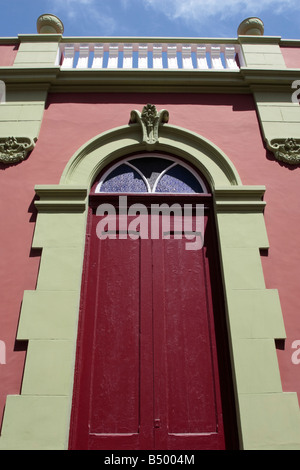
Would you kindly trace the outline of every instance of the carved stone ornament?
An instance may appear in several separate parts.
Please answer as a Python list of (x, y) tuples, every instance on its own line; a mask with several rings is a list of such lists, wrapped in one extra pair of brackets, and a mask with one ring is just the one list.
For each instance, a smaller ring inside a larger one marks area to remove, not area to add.
[(276, 159), (285, 163), (293, 165), (297, 165), (300, 164), (300, 139), (290, 138), (285, 139), (274, 139), (268, 144), (268, 148), (272, 151)]
[(43, 14), (38, 17), (37, 22), (37, 32), (40, 34), (63, 34), (64, 30), (64, 26), (61, 20), (56, 16), (52, 14)]
[(148, 104), (144, 106), (144, 107), (141, 113), (136, 110), (131, 110), (130, 120), (132, 123), (137, 122), (142, 126), (143, 143), (145, 143), (148, 145), (153, 145), (158, 142), (158, 135), (159, 127), (161, 123), (167, 123), (169, 119), (169, 114), (167, 110), (163, 109), (158, 112), (155, 106), (156, 105)]
[(35, 147), (35, 143), (32, 139), (24, 137), (17, 138), (13, 137), (2, 137), (0, 140), (0, 162), (6, 164), (17, 163), (22, 161), (27, 158), (28, 153)]
[(264, 33), (264, 25), (263, 21), (259, 18), (255, 17), (249, 17), (251, 18), (247, 18), (243, 21), (241, 23), (238, 28), (238, 35), (249, 35), (262, 36)]

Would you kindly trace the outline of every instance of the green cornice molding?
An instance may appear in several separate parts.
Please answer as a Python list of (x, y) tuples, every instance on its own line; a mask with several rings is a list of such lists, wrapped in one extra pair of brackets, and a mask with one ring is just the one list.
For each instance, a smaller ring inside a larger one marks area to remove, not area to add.
[(182, 44), (239, 44), (238, 38), (208, 38), (204, 37), (200, 38), (196, 37), (94, 37), (82, 36), (84, 37), (74, 36), (67, 37), (63, 36), (60, 43), (73, 43), (77, 44), (86, 43), (144, 43)]
[(134, 91), (139, 92), (148, 91), (193, 92), (202, 92), (206, 90), (226, 92), (231, 92), (233, 88), (235, 92), (244, 92), (245, 85), (238, 71), (222, 70), (221, 71), (215, 70), (200, 71), (196, 70), (156, 70), (152, 69), (148, 70), (112, 70), (108, 69), (98, 70), (90, 70), (84, 71), (78, 69), (70, 71), (61, 70), (53, 86), (53, 91), (63, 91), (68, 87), (74, 87), (78, 91), (80, 87), (93, 87), (94, 90), (111, 91)]
[[(28, 94), (28, 100), (36, 99), (32, 97), (35, 95), (37, 96), (37, 100), (39, 100), (40, 93), (43, 92), (47, 94), (50, 88), (50, 83), (47, 81), (39, 83), (38, 82), (22, 83), (7, 83), (6, 89), (7, 93), (7, 103), (15, 101), (14, 92), (21, 92), (24, 94)], [(10, 100), (10, 94), (12, 94), (12, 98)], [(34, 95), (30, 94), (32, 91)], [(1, 75), (1, 70), (0, 73)]]
[(269, 68), (245, 67), (241, 67), (240, 72), (246, 82), (256, 83), (256, 81), (261, 82), (275, 83), (279, 81), (279, 82), (288, 83), (289, 81), (293, 81), (298, 77), (299, 80), (300, 68), (291, 69), (287, 68)]
[(215, 202), (217, 213), (227, 213), (239, 211), (240, 212), (263, 213), (266, 205), (266, 203), (263, 199), (266, 188), (263, 186), (236, 186), (238, 187), (224, 188), (219, 187), (214, 190), (215, 198)]
[(279, 92), (284, 92), (292, 94), (292, 84), (294, 81), (299, 79), (300, 73), (300, 68), (296, 69), (283, 69), (281, 68), (277, 69), (255, 68), (243, 67), (240, 69), (240, 73), (243, 78), (245, 86), (248, 85), (249, 91), (252, 92), (256, 92), (261, 91), (269, 93), (274, 92), (281, 93)]
[(63, 44), (70, 43), (78, 44), (91, 43), (144, 43), (193, 44), (251, 44), (261, 45), (268, 44), (277, 44), (281, 46), (300, 47), (300, 39), (286, 39), (279, 36), (263, 36), (241, 35), (235, 38), (201, 37), (134, 37), (126, 36), (118, 37), (96, 36), (64, 36), (60, 34), (18, 34), (18, 36), (12, 37), (0, 37), (0, 44), (18, 44), (22, 42), (33, 42), (37, 43), (46, 42), (55, 42)]
[(195, 70), (152, 70), (127, 70), (123, 69), (113, 70), (109, 69), (95, 70), (91, 69), (83, 70), (77, 69), (63, 70), (58, 66), (30, 67), (21, 67), (12, 66), (8, 67), (0, 67), (0, 79), (5, 81), (6, 85), (17, 84), (24, 86), (48, 83), (50, 92), (94, 92), (125, 91), (129, 92), (158, 91), (163, 91), (187, 93), (251, 93), (255, 87), (273, 87), (274, 91), (290, 91), (292, 82), (300, 78), (300, 69), (286, 69), (280, 68), (276, 69), (243, 67), (239, 70), (207, 70), (203, 71)]
[(19, 34), (18, 37), (19, 42), (32, 42), (36, 43), (49, 42), (60, 42), (62, 38), (62, 34)]
[(258, 45), (273, 44), (279, 44), (281, 40), (281, 36), (263, 36), (243, 35), (245, 36), (241, 35), (238, 38), (238, 43), (241, 44), (254, 44)]
[(18, 45), (19, 43), (20, 42), (18, 37), (1, 37), (0, 40), (0, 45)]
[(0, 37), (0, 44), (10, 43), (10, 44), (22, 42), (61, 42), (62, 44), (71, 43), (79, 44), (86, 43), (166, 43), (171, 44), (175, 43), (190, 44), (277, 44), (285, 46), (300, 46), (300, 39), (286, 39), (279, 36), (261, 36), (243, 35), (233, 38), (207, 37), (164, 37), (156, 36), (145, 37), (123, 36), (118, 37), (98, 36), (64, 36), (60, 34), (24, 34), (20, 33), (18, 36), (12, 37)]
[(35, 201), (35, 205), (39, 213), (63, 212), (68, 213), (84, 212), (86, 210), (87, 200), (87, 188), (82, 186), (56, 185), (35, 185), (35, 191), (40, 200)]
[(282, 39), (280, 42), (280, 46), (287, 47), (296, 47), (300, 48), (300, 39)]
[(39, 84), (50, 84), (54, 82), (61, 68), (57, 66), (43, 67), (19, 67), (11, 66), (9, 67), (0, 67), (0, 79), (4, 81), (7, 86), (14, 84), (18, 84), (22, 86), (34, 85)]
[(61, 70), (59, 66), (49, 67), (15, 67), (0, 67), (0, 77), (7, 85), (14, 84), (26, 85), (40, 83), (48, 83), (50, 92), (124, 92), (169, 92), (192, 93), (198, 92), (215, 93), (250, 93), (239, 71), (221, 70), (209, 70), (205, 71), (191, 70), (122, 70), (112, 70), (108, 69), (96, 70), (89, 69), (85, 70), (76, 69), (72, 70)]

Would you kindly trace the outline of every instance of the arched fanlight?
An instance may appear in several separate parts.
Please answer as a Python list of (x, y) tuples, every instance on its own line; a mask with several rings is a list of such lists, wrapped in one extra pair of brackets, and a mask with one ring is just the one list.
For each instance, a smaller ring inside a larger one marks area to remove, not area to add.
[(159, 193), (163, 194), (178, 193), (184, 194), (197, 193), (207, 193), (206, 185), (194, 170), (176, 158), (158, 154), (151, 156), (148, 154), (128, 158), (119, 162), (104, 173), (95, 190), (95, 193)]

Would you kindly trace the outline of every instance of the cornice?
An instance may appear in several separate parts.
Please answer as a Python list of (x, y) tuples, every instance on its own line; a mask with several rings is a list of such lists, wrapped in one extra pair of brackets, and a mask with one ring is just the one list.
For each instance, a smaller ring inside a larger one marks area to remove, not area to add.
[(33, 42), (37, 43), (44, 42), (58, 42), (62, 39), (62, 35), (60, 34), (20, 34), (19, 33), (18, 38), (20, 42)]
[(207, 37), (153, 37), (142, 37), (126, 36), (118, 37), (96, 36), (64, 36), (60, 34), (19, 34), (15, 37), (0, 37), (0, 44), (18, 44), (21, 42), (56, 42), (64, 44), (69, 43), (79, 44), (88, 43), (135, 43), (168, 43), (172, 44), (176, 43), (183, 44), (252, 44), (278, 44), (281, 46), (300, 47), (300, 39), (286, 39), (279, 36), (251, 36), (243, 35), (233, 38)]
[(59, 67), (36, 67), (28, 68), (11, 66), (13, 67), (0, 67), (0, 79), (5, 81), (6, 85), (32, 85), (48, 83), (50, 92), (85, 92), (114, 91), (118, 92), (123, 91), (132, 92), (155, 91), (184, 92), (248, 92), (239, 71), (223, 70), (209, 70), (205, 71), (191, 70), (123, 70), (112, 70), (108, 69), (96, 70), (91, 69), (85, 70), (76, 69), (70, 70), (63, 70)]
[(194, 70), (135, 70), (118, 70), (116, 71), (105, 69), (100, 71), (93, 70), (87, 71), (93, 73), (87, 73), (79, 70), (69, 71), (62, 71), (58, 74), (56, 82), (53, 85), (53, 89), (64, 91), (64, 88), (73, 87), (88, 87), (90, 91), (98, 89), (109, 91), (162, 91), (182, 92), (186, 93), (195, 92), (202, 92), (208, 89), (215, 92), (219, 90), (230, 92), (233, 87), (236, 92), (243, 91), (244, 84), (238, 72), (226, 70), (221, 71), (213, 70), (202, 71)]
[(0, 40), (0, 45), (6, 45), (15, 44), (19, 44), (19, 42), (20, 42), (18, 37), (1, 37)]
[(243, 78), (244, 82), (248, 85), (251, 91), (265, 91), (282, 92), (287, 91), (291, 92), (291, 86), (293, 81), (299, 79), (300, 73), (300, 69), (294, 69), (284, 68), (277, 69), (263, 68), (259, 69), (255, 68), (243, 67), (240, 69), (240, 73)]
[(263, 36), (243, 35), (245, 36), (241, 35), (238, 38), (238, 42), (241, 44), (257, 44), (255, 45), (262, 44), (279, 44), (281, 40), (281, 36)]
[(106, 69), (97, 70), (93, 69), (81, 69), (63, 70), (59, 66), (41, 67), (21, 67), (12, 66), (8, 67), (0, 67), (0, 79), (4, 81), (7, 86), (23, 86), (27, 87), (46, 86), (50, 92), (132, 92), (156, 91), (190, 93), (251, 93), (258, 90), (267, 91), (290, 91), (292, 82), (299, 79), (300, 69), (279, 69), (242, 67), (238, 70), (215, 70), (211, 69), (207, 70), (158, 70), (150, 69), (146, 70)]
[(46, 67), (22, 67), (10, 66), (8, 67), (0, 67), (0, 79), (5, 81), (6, 85), (15, 84), (20, 84), (24, 85), (40, 83), (51, 83), (55, 80), (57, 76), (60, 71), (60, 67), (56, 66)]
[(70, 43), (74, 44), (91, 43), (139, 43), (160, 43), (167, 44), (171, 43), (182, 44), (238, 44), (239, 42), (238, 38), (228, 38), (188, 37), (132, 37), (128, 36), (118, 37), (101, 37), (92, 36), (94, 37), (83, 36), (82, 37), (76, 36), (64, 37), (61, 38), (61, 43)]
[(84, 212), (86, 208), (87, 198), (87, 188), (80, 186), (52, 185), (35, 185), (35, 191), (39, 198), (35, 203), (38, 212)]
[(215, 193), (215, 206), (218, 213), (227, 212), (225, 213), (238, 211), (242, 212), (261, 213), (265, 210), (266, 203), (263, 199), (264, 195), (266, 189), (265, 186), (237, 186), (229, 189), (227, 188), (215, 188), (214, 195)]
[(280, 46), (285, 47), (300, 47), (300, 40), (298, 39), (281, 39), (280, 44)]

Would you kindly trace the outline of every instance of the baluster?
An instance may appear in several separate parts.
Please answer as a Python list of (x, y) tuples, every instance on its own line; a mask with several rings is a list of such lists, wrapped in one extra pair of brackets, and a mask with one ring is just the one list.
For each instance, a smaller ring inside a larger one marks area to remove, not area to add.
[(171, 69), (178, 69), (177, 50), (177, 45), (171, 44), (170, 43), (167, 47), (167, 54), (168, 68)]
[(103, 66), (103, 57), (104, 49), (103, 44), (95, 44), (94, 47), (94, 56), (92, 64), (92, 69), (97, 68), (101, 69)]
[(183, 45), (182, 48), (182, 59), (183, 69), (192, 69), (194, 68), (193, 65), (191, 51), (191, 46), (189, 45)]
[(4, 341), (0, 340), (0, 364), (6, 364), (6, 346)]
[(0, 103), (5, 103), (6, 101), (6, 86), (4, 81), (2, 80), (0, 80)]
[(207, 48), (204, 44), (204, 46), (197, 46), (196, 54), (197, 60), (197, 68), (200, 69), (209, 69), (209, 67), (207, 62), (206, 51), (207, 53)]
[(167, 65), (168, 69), (178, 69), (181, 65), (180, 61), (178, 61), (178, 53), (181, 47), (182, 66), (185, 70), (194, 69), (192, 51), (196, 51), (196, 68), (199, 70), (206, 70), (210, 68), (210, 62), (207, 56), (208, 51), (210, 52), (211, 66), (214, 69), (223, 69), (238, 70), (239, 66), (236, 59), (237, 51), (237, 46), (231, 44), (225, 45), (218, 45), (200, 44), (196, 46), (192, 44), (185, 44), (179, 45), (174, 43), (166, 44), (150, 44), (150, 49), (148, 44), (143, 43), (137, 44), (130, 43), (122, 44), (112, 43), (106, 46), (102, 43), (92, 44), (85, 43), (79, 45), (79, 54), (77, 66), (75, 59), (75, 51), (79, 44), (62, 44), (58, 52), (58, 60), (61, 50), (62, 62), (61, 69), (71, 69), (75, 66), (79, 69), (89, 68), (89, 59), (91, 51), (93, 51), (93, 60), (91, 66), (94, 70), (103, 68), (104, 50), (108, 50), (108, 58), (107, 69), (118, 69), (119, 61), (119, 51), (123, 50), (123, 69), (132, 69), (134, 66), (134, 50), (138, 50), (138, 56), (137, 65), (139, 69), (148, 69), (148, 50), (152, 51), (153, 63), (153, 69), (163, 69), (163, 51), (167, 50)]
[(211, 49), (211, 56), (212, 68), (215, 69), (222, 69), (224, 68), (222, 63), (221, 56), (221, 50), (220, 46), (212, 46)]
[(162, 55), (162, 48), (161, 44), (153, 44), (153, 68), (156, 69), (161, 69), (163, 68)]
[(62, 49), (59, 47), (58, 46), (57, 53), (55, 61), (55, 65), (57, 66), (60, 66), (62, 57)]
[(123, 68), (126, 69), (132, 69), (133, 67), (133, 45), (131, 44), (124, 44), (123, 51)]
[(119, 45), (117, 44), (110, 44), (109, 47), (109, 56), (108, 61), (107, 68), (111, 69), (118, 68), (118, 57)]
[(88, 68), (89, 52), (89, 44), (81, 44), (79, 48), (79, 56), (77, 66), (77, 68), (81, 69), (84, 68)]
[(148, 44), (146, 44), (142, 43), (144, 44), (139, 44), (138, 51), (138, 68), (148, 69)]
[(63, 52), (63, 62), (61, 68), (73, 68), (74, 59), (75, 49), (74, 44), (69, 44), (71, 45), (66, 45)]
[(236, 57), (235, 59), (236, 54), (235, 47), (233, 46), (225, 46), (225, 59), (227, 68), (232, 69), (237, 69), (239, 68), (236, 62)]

